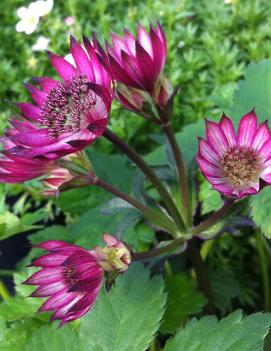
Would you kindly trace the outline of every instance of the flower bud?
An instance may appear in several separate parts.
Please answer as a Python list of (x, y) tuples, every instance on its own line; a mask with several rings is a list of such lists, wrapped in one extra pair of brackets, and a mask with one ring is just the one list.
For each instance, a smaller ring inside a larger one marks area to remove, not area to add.
[(153, 99), (156, 105), (157, 105), (162, 108), (166, 106), (170, 100), (173, 94), (173, 86), (171, 80), (166, 77), (167, 76), (161, 75), (159, 79), (158, 79), (152, 92)]
[(103, 241), (108, 245), (105, 247), (95, 247), (94, 250), (96, 254), (99, 263), (105, 271), (110, 272), (114, 271), (123, 272), (126, 270), (131, 262), (131, 254), (128, 248), (123, 242), (119, 240), (114, 236), (107, 233), (103, 235)]

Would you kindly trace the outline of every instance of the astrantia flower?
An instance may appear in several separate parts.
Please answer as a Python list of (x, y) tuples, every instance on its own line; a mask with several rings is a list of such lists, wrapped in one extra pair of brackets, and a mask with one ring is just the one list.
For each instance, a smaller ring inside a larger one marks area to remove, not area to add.
[(125, 30), (123, 39), (114, 33), (111, 34), (112, 40), (112, 48), (107, 43), (107, 51), (111, 68), (115, 79), (119, 82), (131, 87), (151, 92), (153, 89), (160, 75), (163, 70), (166, 58), (166, 37), (158, 21), (157, 28), (150, 25), (150, 29), (148, 33), (139, 23), (138, 28), (138, 36), (136, 39), (129, 31)]
[(75, 162), (79, 163), (82, 158), (80, 154), (72, 154), (60, 159), (52, 160), (40, 157), (28, 158), (18, 156), (9, 153), (9, 149), (15, 147), (8, 137), (3, 137), (1, 139), (4, 150), (1, 151), (2, 155), (0, 158), (0, 183), (20, 183), (40, 177), (44, 177), (40, 180), (45, 188), (41, 192), (42, 195), (51, 196), (58, 196), (60, 187), (64, 185), (72, 187), (73, 185), (84, 184), (91, 184), (93, 176), (93, 183), (96, 178), (90, 171), (84, 173), (84, 166), (82, 163), (82, 173), (69, 170), (69, 163)]
[(78, 246), (65, 243), (61, 241), (48, 241), (36, 246), (45, 250), (49, 251), (49, 254), (40, 257), (32, 262), (32, 266), (41, 267), (42, 269), (34, 274), (23, 283), (27, 284), (40, 286), (30, 295), (34, 297), (48, 297), (48, 300), (40, 307), (39, 312), (50, 311), (54, 311), (51, 320), (61, 320), (60, 326), (61, 326), (84, 315), (93, 305), (97, 297), (101, 287), (103, 278), (103, 270), (96, 258), (91, 252)]
[(112, 101), (111, 78), (98, 59), (93, 45), (85, 38), (85, 51), (75, 39), (71, 37), (71, 50), (76, 66), (75, 67), (59, 56), (49, 52), (49, 57), (53, 65), (62, 79), (58, 81), (47, 77), (35, 78), (38, 87), (26, 83), (26, 87), (32, 96), (35, 104), (27, 103), (18, 103), (17, 105), (20, 109), (24, 118), (16, 118), (16, 126), (10, 131), (12, 142), (17, 145), (16, 154), (20, 146), (20, 155), (28, 157), (41, 155), (48, 158), (55, 158), (79, 151), (89, 145), (104, 132), (107, 122)]
[[(102, 284), (104, 271), (110, 272), (114, 269), (118, 271), (123, 271), (128, 268), (130, 261), (130, 253), (124, 244), (112, 235), (107, 235), (103, 237), (107, 244), (106, 253), (101, 252), (102, 248), (98, 247), (90, 251), (75, 245), (68, 244), (61, 241), (48, 241), (36, 246), (49, 252), (49, 253), (33, 261), (31, 266), (41, 267), (42, 269), (35, 273), (23, 283), (40, 286), (30, 295), (34, 297), (48, 297), (48, 300), (39, 309), (40, 312), (49, 311), (54, 311), (51, 320), (61, 320), (60, 326), (61, 326), (82, 316), (92, 307), (99, 293)], [(108, 266), (104, 263), (108, 259)], [(116, 265), (113, 269), (111, 263)]]
[(254, 110), (242, 117), (236, 134), (232, 122), (227, 116), (223, 115), (219, 123), (206, 121), (206, 140), (199, 138), (199, 151), (196, 159), (204, 175), (214, 188), (225, 195), (239, 198), (256, 193), (260, 190), (262, 185), (271, 184), (271, 133), (266, 122), (258, 126), (257, 117)]

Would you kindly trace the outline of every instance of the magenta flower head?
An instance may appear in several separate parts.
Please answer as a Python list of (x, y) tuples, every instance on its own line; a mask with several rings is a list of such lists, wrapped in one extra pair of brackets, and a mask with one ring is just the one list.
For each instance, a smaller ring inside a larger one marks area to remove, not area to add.
[(112, 48), (107, 43), (107, 51), (112, 72), (115, 80), (125, 85), (150, 92), (152, 92), (160, 75), (163, 70), (166, 58), (167, 48), (165, 33), (164, 33), (158, 21), (156, 29), (151, 23), (149, 33), (144, 29), (140, 23), (138, 26), (138, 36), (136, 39), (129, 31), (125, 30), (123, 39), (114, 33), (111, 34), (112, 40)]
[(74, 66), (61, 57), (49, 52), (48, 54), (51, 62), (62, 79), (58, 81), (47, 77), (35, 78), (36, 86), (25, 84), (35, 103), (17, 103), (23, 115), (12, 120), (12, 127), (8, 132), (13, 143), (17, 145), (16, 153), (20, 149), (20, 154), (28, 157), (42, 155), (48, 158), (57, 158), (81, 150), (90, 144), (103, 133), (107, 123), (113, 96), (112, 89), (112, 80), (105, 69), (100, 63), (94, 47), (91, 42), (84, 38), (84, 48), (71, 36), (70, 50), (75, 62)]
[(241, 198), (259, 192), (263, 185), (271, 184), (271, 133), (266, 122), (258, 125), (256, 112), (255, 114), (254, 110), (241, 118), (237, 133), (235, 133), (232, 121), (228, 117), (223, 114), (219, 123), (206, 121), (206, 140), (199, 138), (199, 150), (196, 159), (201, 169), (203, 174), (213, 187), (224, 195), (237, 198)]
[[(112, 235), (110, 235), (107, 241), (107, 250), (106, 255), (100, 253), (102, 248), (98, 247), (92, 250), (88, 250), (75, 245), (70, 244), (60, 241), (53, 240), (42, 243), (36, 246), (49, 252), (49, 253), (34, 260), (31, 265), (42, 269), (36, 272), (23, 283), (25, 284), (39, 286), (30, 296), (35, 297), (48, 298), (40, 307), (39, 312), (54, 311), (51, 320), (60, 320), (60, 326), (79, 318), (85, 314), (94, 304), (102, 285), (104, 272), (112, 271), (111, 262), (117, 262), (120, 256), (127, 263), (124, 270), (124, 263), (119, 268), (115, 265), (117, 271), (123, 271), (128, 268), (130, 253), (124, 244)], [(105, 262), (108, 258), (110, 262), (107, 268)], [(123, 251), (123, 245), (126, 249), (126, 252)]]

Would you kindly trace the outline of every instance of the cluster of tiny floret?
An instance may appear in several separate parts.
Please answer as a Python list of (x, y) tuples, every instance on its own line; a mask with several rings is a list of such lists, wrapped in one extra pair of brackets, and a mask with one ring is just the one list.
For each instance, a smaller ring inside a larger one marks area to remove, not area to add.
[(228, 178), (232, 185), (238, 188), (242, 188), (249, 185), (249, 183), (254, 181), (258, 178), (261, 167), (259, 158), (256, 153), (252, 150), (248, 148), (244, 147), (233, 147), (228, 149), (222, 157), (220, 161), (222, 168), (223, 177)]
[(42, 111), (40, 120), (40, 124), (47, 127), (51, 138), (53, 139), (57, 138), (60, 134), (70, 132), (76, 132), (80, 130), (84, 122), (86, 123), (85, 118), (90, 112), (92, 108), (96, 103), (96, 96), (88, 85), (89, 81), (85, 75), (78, 74), (70, 79), (70, 81), (60, 82), (54, 87), (49, 90), (47, 97), (42, 106)]

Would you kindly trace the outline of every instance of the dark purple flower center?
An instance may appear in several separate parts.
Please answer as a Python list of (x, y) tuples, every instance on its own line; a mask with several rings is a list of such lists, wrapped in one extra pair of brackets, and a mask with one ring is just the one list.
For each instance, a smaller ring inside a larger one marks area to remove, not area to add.
[(233, 186), (240, 189), (248, 187), (252, 183), (258, 180), (261, 170), (261, 165), (260, 160), (256, 152), (248, 148), (242, 147), (234, 147), (227, 150), (227, 151), (223, 156), (220, 161), (222, 168), (223, 175), (230, 181)]
[(96, 103), (96, 97), (95, 95), (88, 85), (89, 81), (85, 75), (78, 74), (71, 79), (70, 81), (58, 83), (55, 87), (50, 89), (45, 102), (43, 103), (40, 123), (48, 128), (51, 138), (56, 139), (61, 133), (72, 132), (78, 132), (81, 128), (85, 128), (88, 124), (85, 117)]
[(76, 274), (76, 270), (74, 266), (69, 266), (64, 268), (63, 276), (65, 284), (69, 286), (73, 285), (77, 280)]

